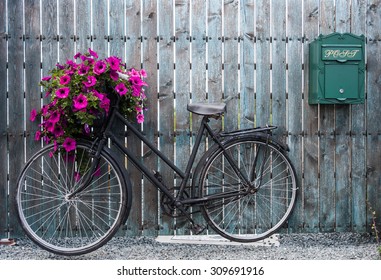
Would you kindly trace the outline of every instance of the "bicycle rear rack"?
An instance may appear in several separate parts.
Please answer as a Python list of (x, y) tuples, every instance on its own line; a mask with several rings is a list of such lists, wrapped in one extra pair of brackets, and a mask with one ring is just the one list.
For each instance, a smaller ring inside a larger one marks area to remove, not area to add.
[(272, 130), (277, 128), (277, 126), (266, 126), (264, 127), (259, 127), (246, 129), (233, 131), (229, 132), (221, 132), (218, 134), (222, 137), (236, 136), (240, 136), (248, 134), (256, 133), (261, 132), (261, 133), (265, 132), (266, 133), (270, 133), (271, 131)]

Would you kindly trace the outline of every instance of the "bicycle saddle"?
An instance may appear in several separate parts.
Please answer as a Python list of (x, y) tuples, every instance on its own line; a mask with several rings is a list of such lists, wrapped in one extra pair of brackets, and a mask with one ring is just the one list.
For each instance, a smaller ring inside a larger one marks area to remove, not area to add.
[(218, 115), (223, 114), (226, 110), (226, 104), (224, 103), (193, 103), (187, 105), (187, 110), (193, 113), (200, 115)]

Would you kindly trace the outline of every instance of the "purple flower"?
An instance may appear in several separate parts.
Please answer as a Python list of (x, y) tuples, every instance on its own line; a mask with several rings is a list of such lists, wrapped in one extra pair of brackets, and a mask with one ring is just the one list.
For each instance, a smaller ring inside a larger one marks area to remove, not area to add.
[(126, 94), (127, 93), (127, 89), (125, 85), (123, 83), (119, 83), (115, 88), (115, 89), (121, 96)]
[(144, 122), (144, 115), (142, 114), (138, 114), (137, 117), (137, 122), (140, 124)]
[(111, 79), (114, 79), (112, 80), (117, 81), (119, 79), (119, 75), (118, 75), (117, 71), (110, 71), (110, 75)]
[(108, 62), (108, 63), (111, 69), (115, 71), (119, 71), (120, 69), (120, 60), (121, 62), (120, 58), (113, 56), (110, 57), (105, 60)]
[(85, 134), (88, 134), (86, 135), (90, 134), (90, 130), (91, 132), (90, 127), (88, 124), (85, 124), (84, 126), (84, 130)]
[(52, 133), (53, 133), (55, 138), (61, 137), (64, 133), (64, 131), (62, 127), (57, 125), (55, 125), (54, 129)]
[(83, 84), (87, 87), (91, 87), (95, 85), (97, 81), (95, 77), (93, 76), (88, 76), (86, 81), (83, 82)]
[(80, 57), (81, 55), (82, 54), (78, 52), (75, 56), (74, 54), (74, 59), (76, 59)]
[(76, 142), (75, 139), (68, 137), (67, 137), (64, 141), (62, 145), (63, 145), (63, 146), (67, 152), (74, 150), (75, 150), (76, 146)]
[(90, 55), (96, 58), (98, 58), (98, 54), (96, 52), (89, 48), (88, 50)]
[(60, 83), (61, 85), (65, 85), (69, 83), (71, 79), (69, 75), (65, 75), (60, 78)]
[(89, 67), (83, 64), (81, 64), (80, 68), (78, 70), (78, 74), (81, 76), (83, 76), (87, 74), (89, 70)]
[(50, 116), (49, 121), (53, 123), (57, 123), (60, 119), (61, 114), (60, 113), (60, 112), (56, 110), (52, 112)]
[(65, 88), (59, 88), (56, 92), (57, 97), (60, 98), (67, 98), (70, 92), (70, 89), (67, 87), (63, 87)]
[(47, 120), (44, 124), (45, 129), (48, 131), (53, 133), (55, 124), (52, 122), (48, 121)]
[(100, 106), (104, 111), (105, 109), (106, 114), (108, 114), (110, 105), (110, 100), (106, 97), (104, 97), (101, 101)]
[(96, 75), (100, 75), (100, 74), (104, 73), (107, 68), (106, 62), (105, 64), (103, 61), (97, 61), (94, 66), (94, 70), (93, 70)]
[(37, 114), (36, 110), (34, 108), (30, 113), (30, 121), (34, 122), (36, 118)]
[(42, 78), (42, 81), (50, 81), (51, 77), (52, 76), (46, 76)]
[(80, 110), (83, 109), (87, 107), (88, 101), (85, 95), (81, 94), (79, 95), (74, 98), (73, 97), (74, 107), (76, 110)]
[(37, 131), (35, 134), (35, 138), (33, 138), (37, 141), (39, 141), (41, 138), (41, 131)]

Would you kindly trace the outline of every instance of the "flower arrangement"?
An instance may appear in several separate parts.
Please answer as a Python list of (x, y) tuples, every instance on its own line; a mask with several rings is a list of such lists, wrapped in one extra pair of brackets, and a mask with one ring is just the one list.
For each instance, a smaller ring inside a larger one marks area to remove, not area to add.
[[(127, 69), (121, 62), (120, 58), (113, 56), (103, 59), (98, 59), (98, 54), (90, 48), (86, 54), (77, 53), (72, 60), (68, 60), (64, 65), (56, 64), (57, 67), (49, 72), (50, 76), (43, 77), (40, 83), (46, 93), (45, 97), (50, 97), (50, 102), (37, 111), (33, 109), (30, 116), (30, 121), (35, 121), (38, 116), (42, 117), (40, 130), (36, 132), (35, 140), (43, 139), (47, 143), (54, 143), (57, 150), (58, 144), (62, 144), (66, 151), (73, 151), (76, 147), (76, 138), (81, 135), (91, 136), (94, 121), (108, 114), (110, 109), (110, 100), (112, 94), (118, 94), (120, 98), (120, 112), (129, 117), (134, 116), (139, 124), (144, 122), (144, 102), (146, 98), (144, 91), (146, 73), (144, 70)], [(118, 73), (122, 73), (128, 79), (122, 79)]]

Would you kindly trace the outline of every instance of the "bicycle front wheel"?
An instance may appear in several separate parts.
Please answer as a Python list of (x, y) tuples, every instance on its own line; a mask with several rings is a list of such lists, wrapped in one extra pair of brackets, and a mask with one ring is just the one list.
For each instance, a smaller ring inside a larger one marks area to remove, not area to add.
[[(201, 172), (200, 181), (200, 196), (209, 200), (200, 208), (206, 220), (212, 229), (222, 236), (232, 241), (243, 242), (252, 242), (264, 239), (278, 230), (288, 218), (292, 211), (296, 197), (296, 178), (294, 170), (288, 158), (277, 146), (251, 136), (247, 136), (227, 142), (223, 149), (216, 149), (209, 158)], [(244, 176), (251, 186), (243, 181)], [(226, 159), (229, 154), (230, 160)]]
[(68, 152), (62, 147), (58, 147), (57, 151), (53, 153), (53, 146), (47, 146), (35, 154), (28, 162), (21, 173), (18, 182), (17, 202), (19, 218), (23, 228), (30, 239), (43, 248), (53, 253), (65, 255), (78, 255), (88, 253), (102, 246), (115, 234), (128, 211), (130, 206), (130, 187), (127, 183), (119, 166), (107, 151), (102, 151), (97, 168), (93, 174), (93, 179), (87, 188), (70, 199), (68, 195), (78, 188), (89, 171), (93, 159), (91, 155), (91, 145), (86, 142), (78, 142), (75, 151)]

